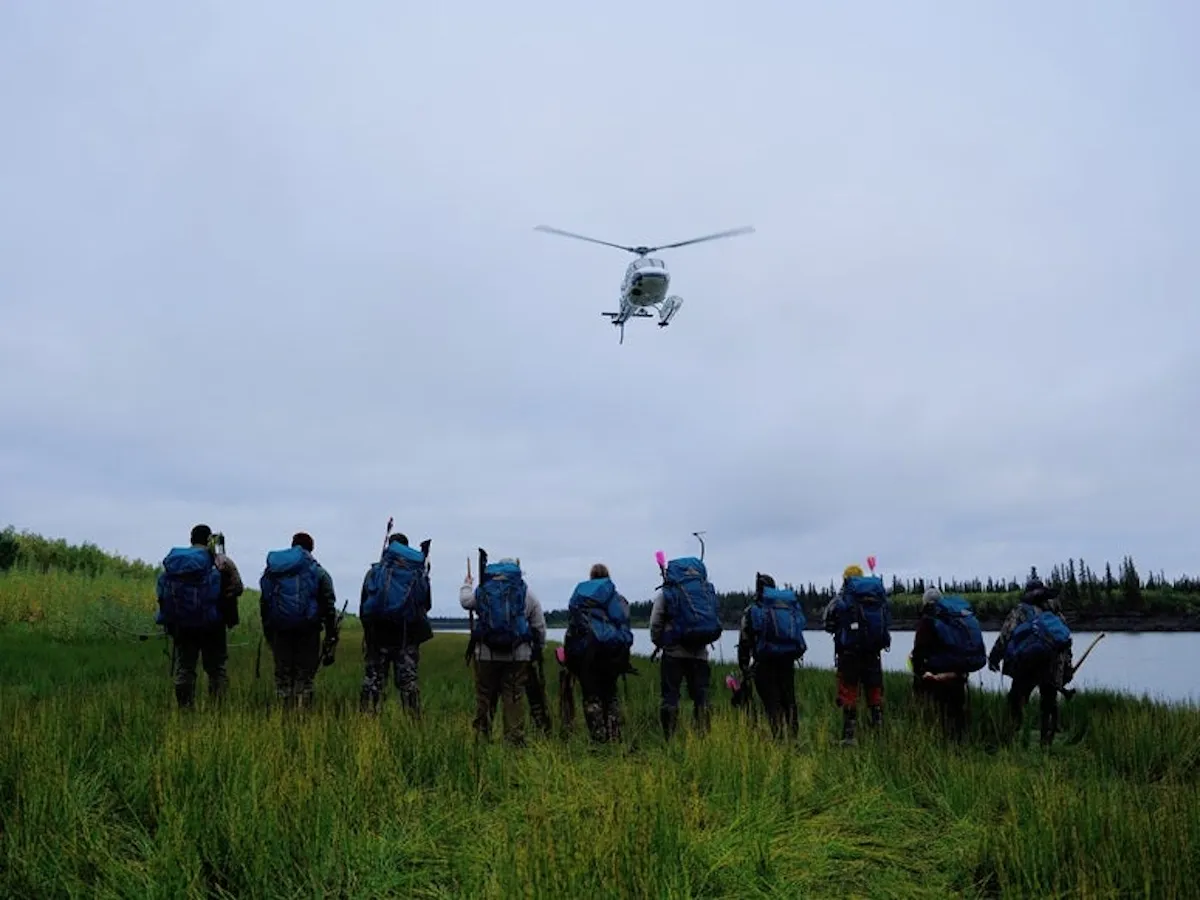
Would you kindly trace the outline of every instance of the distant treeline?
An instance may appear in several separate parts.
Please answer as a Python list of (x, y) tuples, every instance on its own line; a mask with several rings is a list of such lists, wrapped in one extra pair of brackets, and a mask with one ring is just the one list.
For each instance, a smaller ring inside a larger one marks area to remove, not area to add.
[(54, 571), (76, 573), (90, 576), (111, 575), (142, 578), (154, 577), (159, 567), (140, 560), (131, 560), (103, 550), (93, 543), (71, 544), (62, 539), (53, 540), (25, 531), (18, 533), (12, 525), (0, 532), (0, 572), (16, 569), (46, 574)]
[[(1135, 620), (1150, 617), (1186, 617), (1200, 614), (1200, 578), (1183, 576), (1170, 580), (1161, 572), (1141, 575), (1131, 557), (1126, 556), (1115, 571), (1106, 561), (1100, 574), (1082, 560), (1071, 559), (1053, 566), (1043, 579), (1049, 586), (1059, 591), (1064, 609), (1076, 618), (1128, 617)], [(53, 540), (10, 526), (0, 532), (0, 572), (15, 569), (46, 573), (56, 571), (137, 578), (154, 577), (160, 566), (110, 553), (91, 543), (71, 544), (62, 539)], [(981, 620), (995, 621), (1006, 615), (1019, 598), (1024, 579), (990, 576), (985, 579), (902, 579), (893, 575), (888, 582), (896, 618), (902, 621), (916, 617), (923, 592), (932, 585), (944, 592), (968, 596)], [(827, 586), (784, 584), (799, 593), (809, 619), (819, 615), (839, 587), (832, 579)], [(728, 627), (736, 627), (744, 608), (753, 600), (752, 590), (719, 593), (722, 618)], [(651, 601), (631, 601), (633, 624), (644, 627), (649, 623)], [(566, 627), (566, 609), (547, 610), (546, 619), (549, 627)], [(434, 624), (441, 627), (466, 625), (466, 617), (436, 617)], [(1028, 576), (1039, 575), (1037, 567), (1031, 567)]]
[[(1071, 559), (1052, 567), (1048, 575), (1040, 576), (1036, 566), (1030, 569), (1029, 575), (1042, 577), (1046, 584), (1059, 592), (1064, 610), (1084, 619), (1117, 616), (1143, 617), (1148, 615), (1183, 616), (1200, 613), (1200, 579), (1184, 576), (1169, 581), (1163, 573), (1140, 575), (1132, 558), (1127, 556), (1122, 561), (1116, 575), (1107, 561), (1101, 576), (1082, 560)], [(892, 575), (889, 586), (895, 616), (900, 621), (916, 619), (924, 590), (933, 586), (947, 594), (961, 594), (969, 599), (981, 619), (991, 621), (1002, 619), (1018, 601), (1024, 582), (1014, 577), (963, 580), (951, 579), (902, 579)], [(808, 618), (819, 617), (840, 586), (832, 580), (827, 586), (817, 587), (813, 582), (803, 586), (784, 581), (784, 586), (798, 591)], [(723, 622), (735, 628), (743, 611), (753, 600), (753, 591), (718, 592)], [(652, 605), (651, 601), (631, 601), (630, 606), (634, 625), (648, 625)], [(564, 609), (546, 613), (549, 627), (566, 627), (568, 615)]]

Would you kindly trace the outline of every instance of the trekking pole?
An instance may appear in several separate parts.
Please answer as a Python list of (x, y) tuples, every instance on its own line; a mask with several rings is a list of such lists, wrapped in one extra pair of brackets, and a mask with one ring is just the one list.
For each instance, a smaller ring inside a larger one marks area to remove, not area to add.
[(692, 533), (697, 538), (700, 543), (701, 548), (700, 559), (702, 561), (704, 560), (705, 550), (705, 543), (702, 535), (706, 533), (706, 531), (700, 531)]
[[(468, 610), (468, 622), (469, 632), (473, 634), (474, 628), (474, 610)], [(467, 561), (467, 577), (468, 583), (473, 583), (471, 567), (471, 560), (468, 554)]]
[(254, 676), (256, 680), (260, 678), (261, 657), (261, 653), (264, 636), (261, 633), (258, 641), (256, 655)]
[[(667, 579), (666, 568), (666, 560), (664, 551), (660, 549), (655, 554), (655, 560), (660, 570), (664, 587)], [(661, 652), (661, 647), (656, 645), (650, 657), (651, 664), (656, 662)]]

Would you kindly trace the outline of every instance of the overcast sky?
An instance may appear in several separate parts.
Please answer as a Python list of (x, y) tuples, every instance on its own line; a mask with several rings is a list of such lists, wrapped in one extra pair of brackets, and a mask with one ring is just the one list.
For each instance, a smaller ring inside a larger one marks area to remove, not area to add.
[[(248, 583), (256, 583), (266, 552), (306, 529), (351, 611), (390, 514), (413, 541), (433, 537), (435, 612), (454, 613), (467, 555), (519, 556), (545, 608), (561, 608), (592, 562), (603, 559), (630, 600), (649, 598), (657, 582), (653, 552), (696, 553), (695, 530), (707, 530), (709, 573), (719, 589), (749, 588), (756, 570), (822, 584), (874, 553), (885, 575), (1009, 576), (1079, 555), (1097, 567), (1130, 552), (1143, 568), (1196, 572), (1200, 376), (1198, 304), (1200, 9), (1190, 3), (762, 4), (698, 3), (58, 3), (18, 0), (0, 8), (0, 522), (156, 561), (198, 521), (223, 531)], [(746, 224), (757, 233), (662, 253), (685, 305), (668, 329), (634, 319), (623, 344), (600, 311), (614, 309), (628, 253), (533, 231), (539, 222), (629, 245), (667, 243)]]

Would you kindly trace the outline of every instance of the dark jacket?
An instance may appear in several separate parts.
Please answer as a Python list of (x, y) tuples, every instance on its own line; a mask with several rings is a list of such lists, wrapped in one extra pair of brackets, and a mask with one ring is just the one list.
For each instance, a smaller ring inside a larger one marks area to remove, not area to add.
[(927, 660), (942, 648), (937, 632), (933, 616), (936, 601), (943, 595), (937, 588), (930, 588), (925, 593), (922, 600), (921, 614), (914, 635), (913, 649), (911, 654), (912, 670), (915, 678), (921, 679), (928, 670)]

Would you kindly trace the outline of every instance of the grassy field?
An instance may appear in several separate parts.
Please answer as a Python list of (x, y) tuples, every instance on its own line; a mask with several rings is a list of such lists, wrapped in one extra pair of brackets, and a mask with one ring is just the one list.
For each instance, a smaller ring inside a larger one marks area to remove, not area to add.
[[(908, 678), (888, 676), (888, 725), (850, 749), (840, 747), (832, 672), (804, 671), (797, 676), (803, 731), (798, 745), (778, 743), (730, 709), (722, 673), (714, 676), (715, 718), (712, 733), (663, 743), (656, 716), (658, 665), (639, 660), (640, 676), (628, 678), (627, 735), (622, 746), (590, 748), (580, 726), (570, 738), (534, 739), (524, 750), (474, 742), (470, 726), (473, 691), (461, 636), (441, 634), (425, 645), (421, 671), (425, 717), (418, 724), (404, 715), (392, 695), (379, 719), (359, 716), (360, 635), (347, 630), (336, 664), (320, 672), (315, 710), (288, 718), (271, 709), (269, 654), (260, 681), (253, 678), (256, 631), (253, 596), (244, 599), (244, 625), (231, 633), (231, 693), (223, 709), (210, 709), (202, 692), (193, 715), (176, 712), (161, 640), (140, 641), (103, 623), (147, 631), (153, 590), (133, 579), (14, 574), (0, 578), (0, 895), (14, 897), (703, 897), (1194, 896), (1200, 854), (1200, 713), (1102, 694), (1081, 694), (1063, 707), (1064, 738), (1046, 754), (1029, 733), (1005, 741), (1002, 698), (972, 693), (972, 736), (967, 747), (949, 747), (911, 704)], [(1036, 701), (1026, 720), (1036, 728)]]

